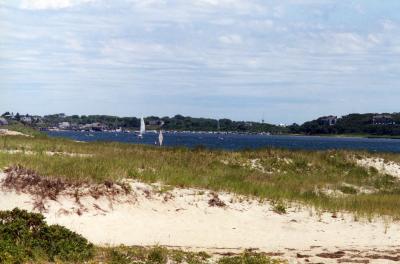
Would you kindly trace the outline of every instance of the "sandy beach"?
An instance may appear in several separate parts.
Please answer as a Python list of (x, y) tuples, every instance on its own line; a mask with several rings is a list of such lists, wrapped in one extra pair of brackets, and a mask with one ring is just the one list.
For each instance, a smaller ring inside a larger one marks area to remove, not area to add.
[[(356, 263), (386, 263), (399, 260), (400, 223), (381, 218), (374, 219), (370, 222), (365, 219), (355, 219), (354, 215), (338, 213), (318, 212), (312, 209), (293, 204), (287, 207), (287, 213), (281, 214), (275, 212), (273, 204), (267, 200), (262, 202), (228, 193), (214, 193), (207, 190), (193, 189), (168, 188), (157, 184), (151, 185), (135, 181), (126, 181), (132, 191), (129, 195), (119, 194), (112, 197), (106, 196), (93, 197), (86, 194), (84, 189), (80, 190), (83, 195), (78, 199), (66, 194), (72, 190), (65, 190), (65, 194), (61, 193), (56, 200), (43, 201), (45, 207), (43, 213), (49, 224), (60, 224), (82, 235), (97, 245), (115, 246), (123, 244), (129, 246), (137, 245), (146, 246), (161, 245), (169, 247), (197, 251), (203, 250), (213, 254), (229, 253), (239, 253), (246, 249), (250, 248), (289, 260), (290, 263), (304, 263), (310, 262), (335, 263), (340, 260), (359, 260), (370, 261)], [(17, 207), (35, 212), (34, 202), (37, 197), (24, 191), (18, 191), (1, 188), (0, 210), (9, 210)], [(2, 173), (0, 178), (4, 179), (6, 175)]]

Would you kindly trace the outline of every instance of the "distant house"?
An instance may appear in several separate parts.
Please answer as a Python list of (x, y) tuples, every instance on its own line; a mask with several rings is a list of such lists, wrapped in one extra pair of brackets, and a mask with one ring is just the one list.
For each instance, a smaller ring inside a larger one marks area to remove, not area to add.
[(373, 124), (376, 125), (393, 125), (396, 123), (391, 115), (376, 115), (374, 116), (373, 117)]
[(31, 118), (33, 119), (31, 120), (37, 123), (41, 123), (43, 120), (44, 119), (40, 116), (32, 116)]
[(24, 123), (31, 124), (33, 120), (32, 117), (28, 116), (22, 116), (20, 119), (20, 121)]
[(71, 127), (70, 123), (68, 122), (62, 122), (58, 124), (58, 128), (64, 130), (70, 129)]
[(337, 116), (325, 116), (320, 118), (319, 117), (318, 121), (320, 125), (322, 125), (331, 126), (336, 125), (337, 121)]
[(0, 117), (0, 126), (3, 126), (8, 125), (8, 121), (4, 118)]
[(106, 127), (104, 124), (98, 123), (94, 123), (90, 124), (83, 125), (79, 128), (82, 130), (91, 131), (89, 130), (96, 131), (101, 131), (107, 128)]
[(1, 116), (7, 119), (13, 119), (14, 117), (14, 115), (12, 113), (8, 112), (5, 113)]
[(164, 122), (161, 120), (149, 120), (148, 123), (148, 125), (153, 126), (160, 126), (164, 125)]
[(73, 130), (79, 130), (79, 125), (76, 123), (71, 123), (70, 125), (70, 129)]

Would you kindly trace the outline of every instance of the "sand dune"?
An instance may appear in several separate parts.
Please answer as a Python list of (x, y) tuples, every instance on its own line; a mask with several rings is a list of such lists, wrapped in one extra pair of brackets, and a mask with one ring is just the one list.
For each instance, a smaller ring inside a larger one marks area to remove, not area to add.
[[(290, 260), (291, 263), (303, 263), (307, 260), (337, 263), (336, 255), (322, 255), (328, 253), (344, 251), (344, 255), (339, 254), (340, 259), (345, 259), (347, 255), (354, 258), (375, 254), (378, 259), (369, 259), (370, 263), (387, 263), (390, 259), (379, 259), (379, 255), (385, 254), (396, 260), (400, 238), (400, 223), (393, 223), (377, 218), (371, 223), (364, 221), (354, 221), (354, 217), (348, 214), (339, 214), (335, 216), (330, 213), (317, 214), (311, 209), (297, 206), (289, 208), (287, 213), (282, 215), (274, 212), (273, 207), (269, 202), (261, 202), (227, 193), (215, 194), (207, 190), (189, 189), (177, 189), (161, 192), (159, 185), (150, 185), (134, 181), (127, 181), (133, 192), (128, 196), (119, 194), (112, 198), (101, 195), (96, 199), (86, 193), (77, 201), (73, 197), (61, 194), (56, 200), (45, 200), (45, 218), (51, 224), (60, 224), (83, 235), (97, 245), (152, 245), (156, 244), (193, 250), (205, 250), (212, 253), (223, 252), (239, 252), (247, 248), (255, 248), (261, 251), (274, 253)], [(32, 211), (34, 198), (32, 194), (3, 189), (0, 193), (0, 211), (18, 207)], [(317, 257), (318, 253), (325, 257)], [(6, 176), (3, 172), (1, 179)]]
[(380, 158), (362, 158), (364, 159), (357, 160), (357, 164), (363, 167), (367, 168), (372, 167), (376, 169), (381, 173), (383, 174), (387, 174), (400, 179), (400, 164), (397, 163), (392, 161), (385, 161), (384, 159)]
[(24, 134), (20, 132), (10, 130), (6, 129), (0, 129), (0, 136), (25, 136), (29, 137), (29, 136)]

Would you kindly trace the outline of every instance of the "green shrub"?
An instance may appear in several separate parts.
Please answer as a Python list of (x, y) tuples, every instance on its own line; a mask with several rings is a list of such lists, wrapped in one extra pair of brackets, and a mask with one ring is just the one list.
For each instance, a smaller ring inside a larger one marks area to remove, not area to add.
[(89, 259), (93, 257), (94, 249), (93, 245), (89, 243), (85, 238), (63, 227), (56, 225), (48, 226), (44, 221), (44, 217), (39, 214), (31, 213), (17, 208), (11, 211), (4, 211), (0, 212), (0, 263), (23, 263), (29, 261), (36, 261), (40, 260), (49, 261), (54, 261), (59, 260), (69, 262), (81, 262)]
[(281, 203), (283, 202), (277, 202), (279, 203), (275, 203), (273, 206), (273, 211), (278, 214), (286, 214), (287, 212), (285, 204)]
[(249, 251), (245, 251), (244, 253), (239, 256), (228, 257), (224, 257), (219, 260), (217, 264), (276, 264), (285, 263), (279, 260), (275, 260), (260, 253), (254, 253)]
[(111, 252), (109, 254), (109, 264), (127, 264), (131, 263), (131, 261), (129, 257), (127, 255), (120, 252), (116, 250), (111, 250)]
[(347, 194), (357, 194), (357, 190), (353, 187), (344, 185), (342, 186), (340, 186), (339, 189), (342, 193)]
[(148, 258), (147, 263), (156, 264), (163, 264), (167, 263), (168, 259), (167, 250), (161, 247), (156, 247), (152, 249), (151, 249), (148, 255)]

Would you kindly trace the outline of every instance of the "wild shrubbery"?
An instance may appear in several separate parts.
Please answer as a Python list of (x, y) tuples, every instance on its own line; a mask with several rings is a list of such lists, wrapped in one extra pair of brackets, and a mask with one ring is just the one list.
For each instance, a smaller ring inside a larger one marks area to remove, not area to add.
[(261, 253), (256, 253), (249, 251), (245, 251), (244, 253), (238, 256), (232, 256), (224, 257), (218, 260), (218, 264), (280, 264), (287, 263), (281, 260), (273, 259)]
[(92, 258), (94, 253), (94, 246), (81, 236), (61, 226), (57, 225), (48, 226), (44, 221), (44, 217), (41, 214), (29, 213), (25, 210), (15, 209), (11, 211), (4, 211), (0, 212), (0, 263), (24, 263), (32, 261), (46, 261), (81, 262)]

